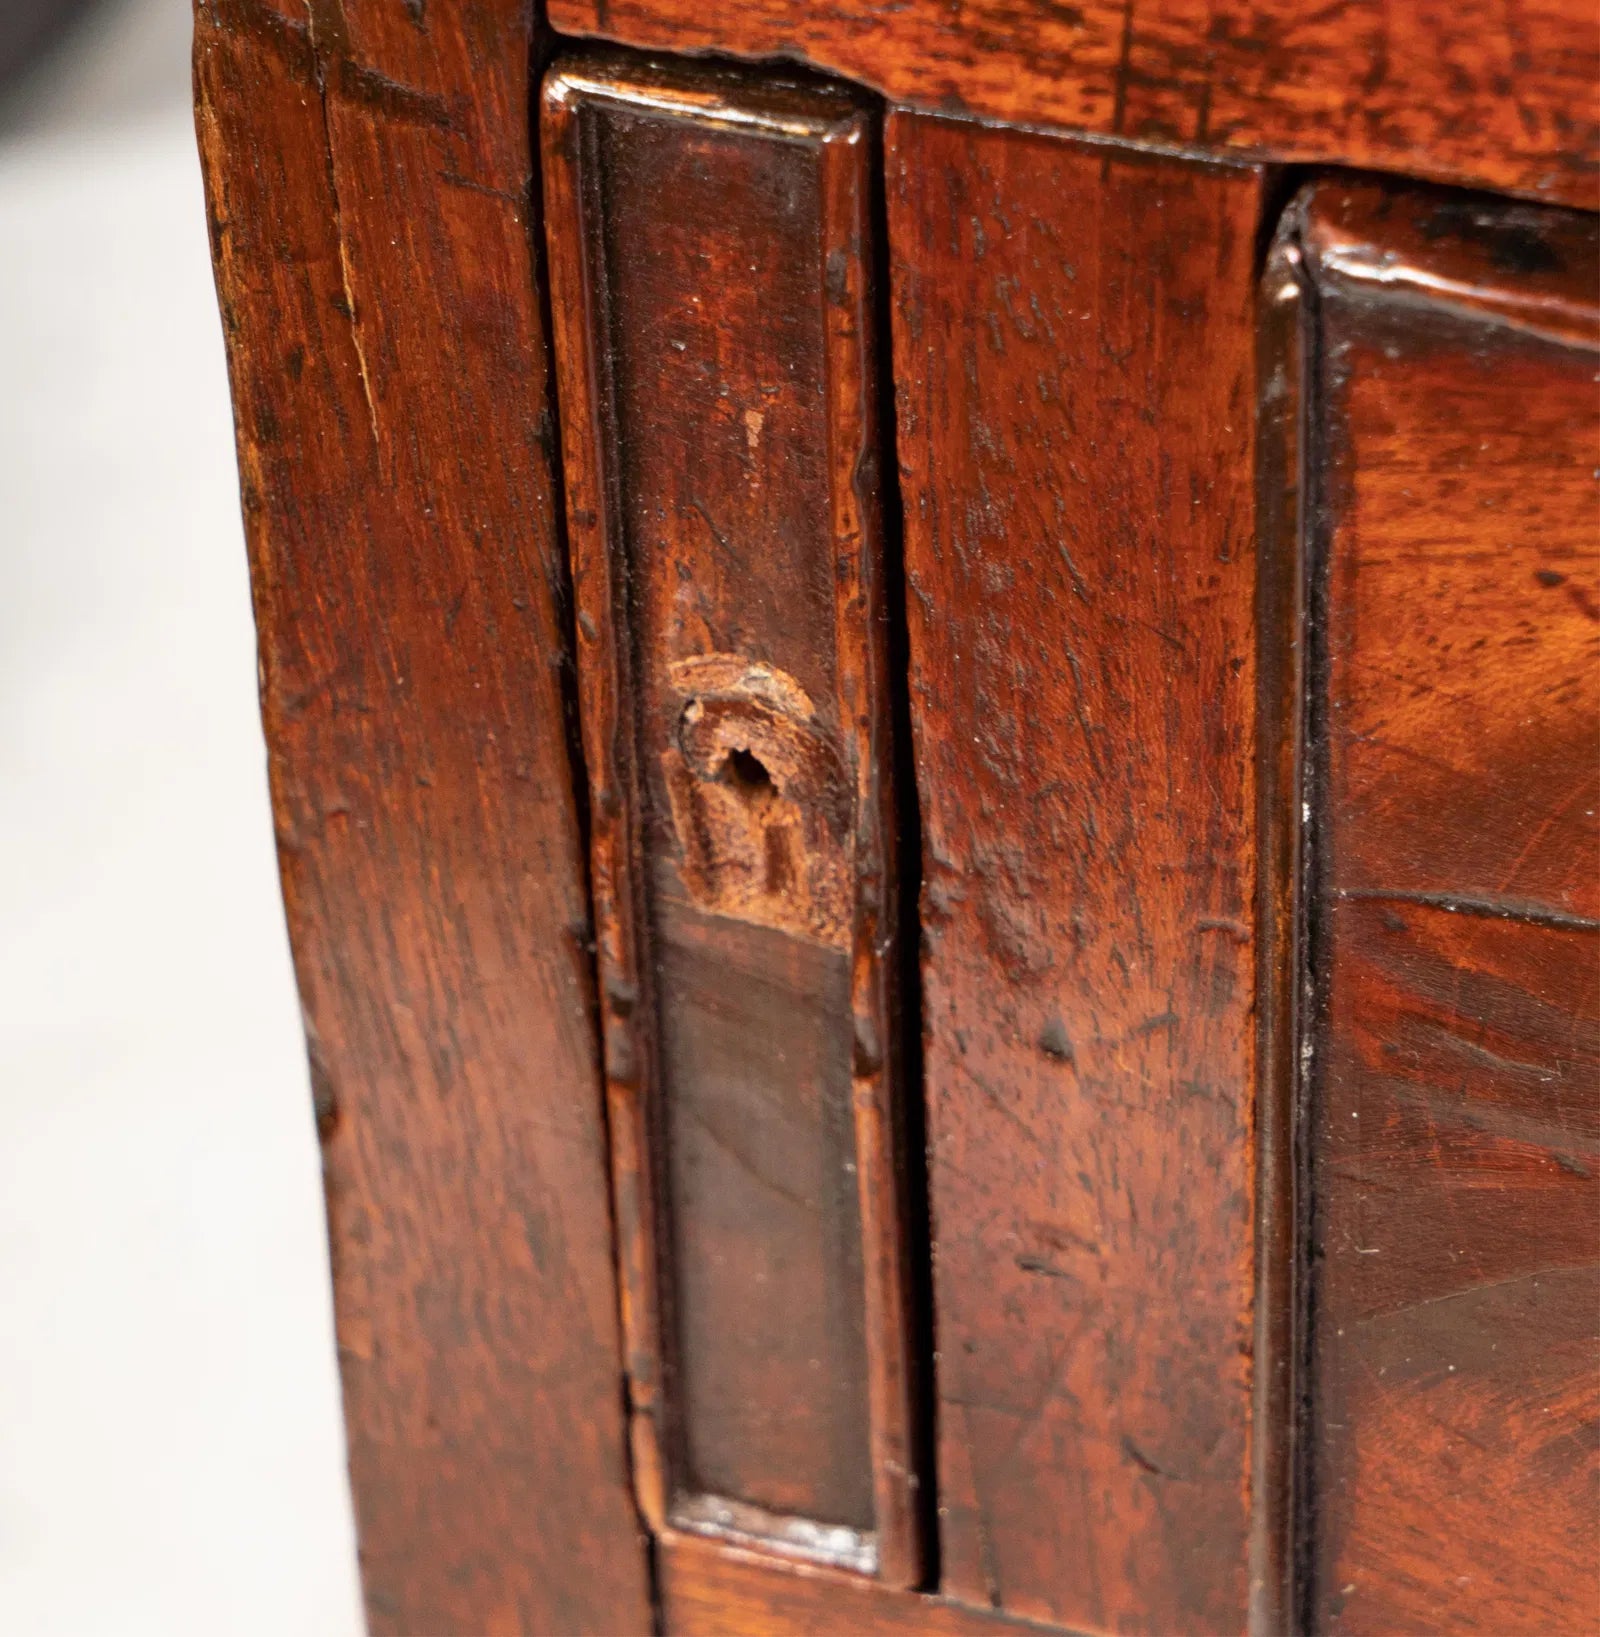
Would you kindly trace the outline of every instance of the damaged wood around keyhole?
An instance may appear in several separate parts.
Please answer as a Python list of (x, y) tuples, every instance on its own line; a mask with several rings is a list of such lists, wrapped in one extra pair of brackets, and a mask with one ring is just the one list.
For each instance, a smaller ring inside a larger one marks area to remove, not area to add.
[(843, 948), (850, 937), (852, 906), (850, 861), (851, 787), (841, 755), (820, 725), (805, 691), (782, 671), (733, 656), (713, 655), (678, 662), (671, 667), (672, 683), (683, 699), (675, 740), (662, 753), (663, 775), (683, 861), (682, 882), (695, 907)]

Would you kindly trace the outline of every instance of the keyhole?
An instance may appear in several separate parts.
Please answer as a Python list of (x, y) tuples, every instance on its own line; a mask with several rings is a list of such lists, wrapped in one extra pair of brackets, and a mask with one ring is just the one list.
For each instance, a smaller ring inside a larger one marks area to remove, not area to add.
[[(769, 770), (759, 757), (746, 748), (732, 748), (720, 769), (723, 781), (732, 787), (749, 809), (756, 813), (768, 808), (777, 795), (777, 788)], [(756, 820), (761, 826), (765, 889), (770, 896), (783, 893), (793, 885), (794, 873), (787, 830), (769, 814)]]
[(775, 784), (768, 769), (758, 756), (745, 748), (733, 748), (728, 754), (723, 766), (723, 778), (749, 803), (775, 793)]

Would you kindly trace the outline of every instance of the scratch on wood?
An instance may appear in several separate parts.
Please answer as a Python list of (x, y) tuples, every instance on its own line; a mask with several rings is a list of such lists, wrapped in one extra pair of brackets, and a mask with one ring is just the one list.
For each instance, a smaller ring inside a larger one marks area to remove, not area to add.
[(1134, 0), (1124, 0), (1118, 63), (1115, 80), (1112, 131), (1116, 135), (1123, 134), (1132, 45)]
[(1071, 1281), (1073, 1275), (1045, 1259), (1036, 1255), (1024, 1253), (1014, 1258), (1015, 1264), (1020, 1271), (1044, 1277)]
[(1142, 1470), (1149, 1474), (1172, 1482), (1189, 1483), (1195, 1481), (1180, 1473), (1168, 1469), (1152, 1459), (1127, 1435), (1123, 1435), (1120, 1440), (1122, 1449), (1129, 1459)]
[(1600, 920), (1552, 908), (1537, 903), (1497, 896), (1488, 897), (1424, 891), (1341, 888), (1334, 895), (1341, 900), (1408, 903), (1468, 916), (1503, 919), (1556, 930), (1600, 931)]
[(1251, 929), (1243, 922), (1235, 918), (1216, 916), (1205, 916), (1197, 919), (1195, 925), (1197, 931), (1212, 931), (1225, 933), (1236, 942), (1241, 944), (1248, 943), (1252, 937)]
[(440, 181), (451, 187), (473, 192), (504, 201), (520, 211), (527, 211), (531, 196), (531, 177), (519, 193), (482, 183), (451, 170), (440, 170), (436, 174)]
[(362, 340), (358, 309), (354, 290), (334, 151), (325, 66), (327, 56), (343, 52), (347, 44), (347, 33), (341, 0), (306, 0), (327, 163), (327, 170), (345, 308), (375, 451), (381, 441), (368, 364)]
[(260, 0), (199, 0), (196, 10), (196, 24), (204, 22), (221, 33), (247, 39), (271, 52), (298, 83), (309, 83), (315, 78), (315, 70), (308, 27), (285, 17)]
[(457, 130), (457, 121), (449, 103), (445, 98), (393, 80), (371, 68), (343, 58), (339, 61), (338, 92), (389, 120), (403, 124), (420, 125), (451, 131)]
[[(375, 450), (380, 442), (378, 420), (351, 277), (350, 262), (336, 185), (333, 194), (336, 239), (338, 246), (341, 281), (349, 314), (351, 337), (356, 356), (358, 370)], [(333, 168), (330, 155), (330, 173)]]

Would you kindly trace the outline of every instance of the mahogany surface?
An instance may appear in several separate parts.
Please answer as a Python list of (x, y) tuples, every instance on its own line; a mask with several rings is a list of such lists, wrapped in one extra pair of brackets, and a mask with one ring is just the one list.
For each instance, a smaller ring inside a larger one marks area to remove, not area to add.
[(892, 5), (856, 0), (747, 0), (720, 8), (695, 0), (550, 0), (550, 19), (558, 29), (652, 49), (802, 62), (850, 77), (909, 107), (1069, 128), (1134, 141), (1311, 163), (1357, 165), (1521, 193), (1593, 209), (1600, 180), (1600, 18), (1588, 0), (1453, 0), (1076, 0), (897, 0)]
[(361, 0), (313, 6), (204, 0), (195, 13), (198, 122), (232, 383), (280, 861), (322, 1128), (338, 1335), (368, 1618), (373, 1633), (648, 1632), (646, 1557), (628, 1488), (583, 861), (564, 717), (563, 551), (555, 511), (549, 369), (531, 241), (528, 17), (512, 0), (461, 0), (446, 19)]
[(196, 108), (235, 409), (278, 843), (324, 1148), (337, 1320), (369, 1623), (374, 1634), (875, 1633), (1587, 1633), (1600, 1621), (1600, 538), (1600, 241), (1596, 205), (1600, 21), (1588, 0), (1217, 0), (757, 0), (721, 9), (670, 1), (333, 0), (196, 0)]
[(939, 1496), (944, 1587), (969, 1602), (1089, 1629), (1162, 1632), (1233, 1629), (1245, 1621), (1252, 1326), (1255, 874), (1254, 229), (1263, 204), (1258, 171), (1136, 155), (928, 116), (894, 113), (886, 137), (899, 453), (904, 503), (911, 698), (923, 833), (924, 1026), (938, 1366)]
[(1600, 437), (1600, 239), (1594, 219), (1424, 192), (1320, 184), (1290, 213), (1319, 311), (1312, 415), (1314, 595), (1311, 974), (1309, 1492), (1312, 1624), (1325, 1632), (1582, 1632), (1600, 1617), (1600, 1099), (1600, 569), (1594, 496)]
[(989, 1610), (973, 1608), (946, 1597), (893, 1589), (873, 1580), (796, 1565), (776, 1565), (771, 1559), (668, 1532), (657, 1556), (664, 1629), (678, 1637), (812, 1637), (825, 1633), (845, 1637), (1019, 1637), (1054, 1630)]
[(893, 1129), (895, 893), (870, 232), (870, 125), (860, 101), (838, 91), (590, 53), (560, 60), (546, 82), (542, 117), (578, 632), (580, 699), (592, 786), (593, 852), (605, 1009), (619, 1216), (629, 1240), (631, 1386), (652, 1446), (640, 1468), (666, 1463), (659, 1513), (818, 1546), (812, 1525), (843, 1526), (859, 1562), (904, 1583), (918, 1573), (910, 1513), (904, 1263)]

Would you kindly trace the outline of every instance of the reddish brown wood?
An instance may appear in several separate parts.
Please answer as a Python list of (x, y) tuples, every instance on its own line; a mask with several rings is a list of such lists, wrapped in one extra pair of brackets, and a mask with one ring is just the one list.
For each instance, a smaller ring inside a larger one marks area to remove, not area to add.
[(593, 788), (594, 856), (619, 1215), (629, 1238), (630, 1354), (641, 1471), (654, 1474), (651, 1515), (844, 1560), (904, 1584), (919, 1572), (910, 1510), (904, 1254), (894, 1155), (893, 836), (868, 238), (869, 126), (861, 105), (843, 92), (600, 54), (564, 60), (547, 79), (542, 116), (585, 740)]
[(963, 1605), (949, 1599), (890, 1588), (874, 1581), (801, 1565), (785, 1566), (694, 1538), (668, 1533), (658, 1554), (664, 1630), (672, 1637), (817, 1637), (822, 1633), (844, 1637), (1020, 1637), (1052, 1629)]
[(1320, 778), (1313, 800), (1319, 905), (1311, 939), (1321, 993), (1312, 1080), (1311, 1594), (1314, 1627), (1328, 1631), (1582, 1632), (1592, 1630), (1600, 1605), (1600, 1335), (1600, 873), (1597, 868), (1600, 570), (1595, 527), (1599, 241), (1594, 220), (1442, 196), (1330, 185), (1317, 187), (1295, 214), (1321, 312), (1315, 426), (1321, 569)]
[(198, 122), (232, 379), (280, 857), (323, 1131), (340, 1349), (369, 1620), (373, 1632), (647, 1632), (650, 1618), (642, 1544), (628, 1492), (582, 864), (563, 721), (560, 549), (552, 500), (547, 365), (529, 237), (528, 11), (509, 0), (424, 8), (339, 0), (200, 0), (195, 52)]
[(1257, 488), (1258, 626), (1258, 1093), (1256, 1107), (1257, 1274), (1253, 1374), (1255, 1398), (1250, 1559), (1250, 1630), (1261, 1637), (1296, 1629), (1296, 1445), (1303, 1305), (1300, 1168), (1296, 1148), (1302, 1138), (1300, 1041), (1304, 994), (1304, 868), (1306, 837), (1301, 815), (1305, 760), (1307, 581), (1304, 470), (1306, 454), (1306, 370), (1313, 310), (1298, 244), (1283, 238), (1271, 245), (1259, 292)]
[(738, 6), (709, 7), (696, 0), (550, 0), (551, 21), (562, 30), (658, 49), (801, 60), (851, 77), (913, 107), (1048, 124), (1145, 141), (1321, 163), (1344, 163), (1520, 192), (1592, 208), (1596, 200), (1600, 18), (1588, 0), (1459, 0), (1452, 5), (1386, 0), (1078, 0), (903, 0), (891, 6), (852, 0), (742, 0)]
[(895, 348), (916, 752), (924, 831), (924, 1016), (935, 1264), (944, 1586), (957, 1597), (1094, 1630), (1233, 1630), (1245, 1623), (1253, 1295), (1256, 809), (1254, 230), (1262, 203), (1258, 172), (1160, 159), (899, 113), (887, 132)]
[[(558, 73), (543, 115), (604, 997), (593, 994), (545, 347), (533, 247), (529, 16), (509, 0), (197, 0), (197, 107), (235, 399), (279, 840), (325, 1148), (350, 1446), (373, 1631), (646, 1631), (652, 1616), (622, 1437), (629, 1395), (637, 1498), (658, 1530), (668, 1630), (990, 1633), (1048, 1620), (1101, 1631), (1257, 1631), (1584, 1631), (1599, 1608), (1600, 881), (1597, 877), (1596, 221), (1421, 190), (1323, 184), (1299, 203), (1255, 285), (1263, 175), (1238, 155), (1358, 163), (1594, 204), (1599, 18), (1573, 0), (1437, 5), (991, 0), (761, 0), (715, 13), (675, 0), (555, 0), (562, 26), (682, 49), (793, 56), (848, 72), (898, 100), (886, 147), (923, 863), (944, 1598), (893, 1589), (917, 1580), (893, 944), (897, 915), (877, 452), (867, 103), (784, 75), (591, 57)], [(867, 1567), (881, 1582), (707, 1543), (716, 1532)], [(957, 108), (1128, 140), (1072, 140), (933, 116)]]

